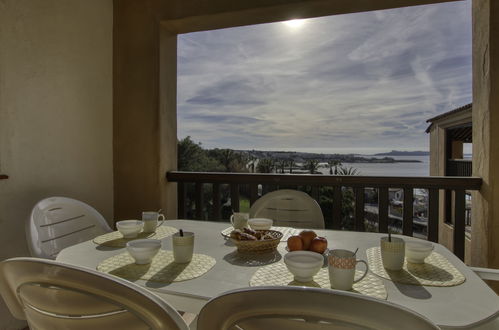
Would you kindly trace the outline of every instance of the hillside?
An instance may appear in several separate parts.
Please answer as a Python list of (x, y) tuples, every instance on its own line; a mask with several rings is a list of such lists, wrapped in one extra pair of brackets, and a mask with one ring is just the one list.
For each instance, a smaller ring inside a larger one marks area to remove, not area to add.
[(374, 155), (376, 156), (428, 156), (430, 153), (427, 151), (402, 151), (392, 150), (391, 152), (385, 153), (380, 153)]

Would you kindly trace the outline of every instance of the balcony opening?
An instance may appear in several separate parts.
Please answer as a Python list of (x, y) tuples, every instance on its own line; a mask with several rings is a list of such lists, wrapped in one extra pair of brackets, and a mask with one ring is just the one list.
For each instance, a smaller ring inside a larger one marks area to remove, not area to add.
[[(471, 103), (471, 1), (464, 1), (325, 17), (184, 34), (178, 38), (178, 82), (177, 111), (179, 150), (179, 171), (215, 172), (267, 173), (278, 175), (303, 175), (377, 177), (428, 177), (431, 171), (426, 120), (461, 105)], [(341, 228), (349, 229), (361, 227), (373, 231), (391, 231), (431, 237), (427, 219), (435, 214), (435, 206), (430, 210), (430, 197), (440, 190), (449, 190), (444, 183), (433, 188), (402, 183), (403, 179), (394, 184), (367, 183), (341, 186), (340, 194), (332, 186), (284, 182), (277, 184), (232, 182), (233, 178), (227, 173), (227, 181), (212, 185), (198, 181), (184, 186), (182, 193), (187, 198), (182, 209), (188, 216), (212, 219), (221, 214), (230, 215), (232, 211), (248, 211), (254, 199), (267, 192), (288, 187), (305, 191), (320, 203), (326, 218), (326, 226), (335, 227), (333, 219), (335, 196), (347, 201), (348, 207), (341, 210)], [(379, 221), (384, 217), (389, 217), (388, 223)], [(227, 210), (214, 211), (219, 205)]]

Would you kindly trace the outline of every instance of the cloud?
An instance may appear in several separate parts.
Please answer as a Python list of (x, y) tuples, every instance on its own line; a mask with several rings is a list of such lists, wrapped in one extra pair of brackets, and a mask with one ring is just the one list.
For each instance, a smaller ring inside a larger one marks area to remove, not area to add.
[(182, 117), (182, 120), (191, 120), (200, 121), (209, 124), (221, 123), (235, 125), (245, 125), (262, 122), (262, 120), (250, 117), (238, 116), (228, 115), (206, 114), (191, 114), (186, 116)]
[(225, 105), (239, 106), (258, 105), (265, 105), (264, 97), (273, 87), (263, 79), (258, 79), (259, 77), (244, 78), (234, 77), (228, 77), (209, 86), (205, 86), (196, 91), (196, 94), (184, 102), (193, 104), (226, 106)]
[(240, 149), (359, 149), (363, 148), (410, 149), (427, 149), (428, 135), (424, 133), (426, 119), (471, 102), (471, 16), (470, 1), (465, 1), (310, 19), (299, 29), (292, 30), (281, 23), (268, 24), (179, 35), (178, 78), (178, 125), (180, 138), (188, 135), (208, 147), (230, 147)]

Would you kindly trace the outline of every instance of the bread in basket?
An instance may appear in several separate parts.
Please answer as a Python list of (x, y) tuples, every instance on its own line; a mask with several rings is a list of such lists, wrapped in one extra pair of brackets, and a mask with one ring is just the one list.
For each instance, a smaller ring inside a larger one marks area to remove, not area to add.
[(280, 241), (283, 236), (283, 233), (273, 230), (259, 230), (255, 231), (250, 229), (245, 228), (243, 231), (239, 230), (235, 230), (231, 232), (230, 237), (231, 241), (236, 245), (238, 252), (243, 253), (264, 253), (276, 250), (277, 247)]

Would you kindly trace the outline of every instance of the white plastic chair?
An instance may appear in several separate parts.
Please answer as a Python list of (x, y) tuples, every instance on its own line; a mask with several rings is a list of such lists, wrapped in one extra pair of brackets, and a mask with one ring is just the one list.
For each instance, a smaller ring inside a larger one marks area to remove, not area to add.
[(386, 330), (397, 329), (439, 329), (434, 323), (420, 315), (403, 307), (384, 301), (349, 292), (303, 287), (254, 287), (227, 292), (209, 301), (202, 309), (198, 317), (197, 330), (222, 330), (235, 328), (247, 330), (254, 329), (320, 330), (329, 329), (381, 329)]
[(70, 329), (74, 330), (103, 329), (176, 329), (185, 330), (189, 328), (173, 307), (152, 293), (132, 283), (107, 274), (80, 267), (58, 263), (52, 260), (33, 258), (13, 258), (0, 263), (0, 292), (10, 311), (16, 319), (27, 320), (30, 330), (45, 329)]
[[(476, 267), (468, 267), (483, 280), (494, 281), (499, 281), (499, 269), (486, 268)], [(495, 330), (499, 329), (499, 315), (497, 314), (485, 320), (484, 320), (478, 324), (472, 326), (466, 329), (481, 330)]]
[(486, 280), (499, 281), (499, 269), (484, 268), (476, 267), (468, 267), (477, 274), (481, 279)]
[(40, 201), (36, 204), (26, 225), (26, 233), (29, 249), (32, 256), (51, 259), (54, 259), (61, 250), (67, 247), (93, 238), (104, 233), (112, 231), (108, 224), (99, 212), (90, 206), (80, 201), (69, 198), (61, 197), (51, 197)]
[(274, 226), (287, 226), (297, 228), (303, 228), (324, 229), (325, 227), (322, 211), (318, 203), (306, 193), (300, 191), (284, 189), (268, 193), (257, 200), (250, 208), (250, 218), (256, 218), (260, 217), (274, 219)]

